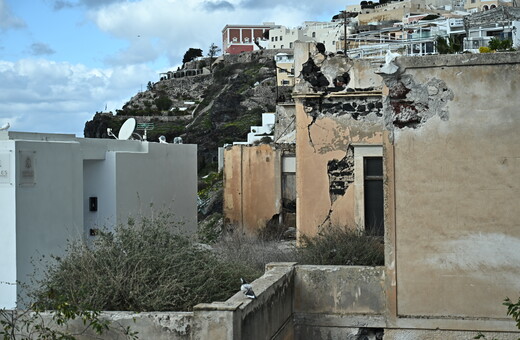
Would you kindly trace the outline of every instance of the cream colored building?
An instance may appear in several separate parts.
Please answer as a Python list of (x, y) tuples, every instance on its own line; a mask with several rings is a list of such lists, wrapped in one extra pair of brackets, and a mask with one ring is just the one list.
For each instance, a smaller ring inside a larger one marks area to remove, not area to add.
[(277, 80), (277, 86), (294, 86), (294, 57), (292, 54), (284, 53), (278, 53), (275, 57)]
[(275, 49), (294, 48), (294, 41), (303, 41), (323, 43), (327, 52), (335, 52), (338, 50), (337, 45), (338, 41), (342, 38), (344, 29), (341, 22), (321, 22), (307, 21), (302, 26), (295, 28), (288, 28), (283, 26), (278, 28), (271, 29), (269, 32), (269, 40), (268, 49)]

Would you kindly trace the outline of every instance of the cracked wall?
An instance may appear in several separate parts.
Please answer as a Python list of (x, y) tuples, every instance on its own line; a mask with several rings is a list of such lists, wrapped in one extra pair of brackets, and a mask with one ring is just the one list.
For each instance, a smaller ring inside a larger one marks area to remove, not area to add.
[(393, 164), (392, 175), (387, 175), (388, 189), (393, 191), (392, 205), (388, 207), (389, 216), (394, 216), (387, 228), (396, 231), (385, 240), (391, 257), (388, 261), (397, 271), (392, 281), (396, 286), (396, 310), (399, 317), (392, 326), (407, 328), (474, 329), (512, 331), (515, 324), (505, 319), (505, 310), (501, 303), (505, 296), (517, 296), (520, 289), (520, 213), (517, 202), (520, 192), (520, 122), (518, 108), (520, 104), (520, 55), (516, 53), (488, 55), (431, 56), (418, 58), (399, 57), (395, 63), (399, 68), (395, 74), (383, 76), (389, 92), (384, 102), (385, 126), (394, 136), (386, 142), (385, 149), (394, 152), (388, 164)]
[(383, 108), (381, 89), (381, 78), (373, 72), (380, 66), (369, 61), (355, 61), (339, 56), (330, 56), (321, 52), (311, 44), (305, 44), (302, 52), (295, 51), (295, 60), (299, 60), (304, 65), (298, 77), (294, 93), (296, 110), (297, 204), (297, 217), (298, 235), (314, 236), (320, 229), (331, 225), (355, 227), (356, 215), (356, 200), (353, 167), (353, 148), (355, 144), (382, 144)]

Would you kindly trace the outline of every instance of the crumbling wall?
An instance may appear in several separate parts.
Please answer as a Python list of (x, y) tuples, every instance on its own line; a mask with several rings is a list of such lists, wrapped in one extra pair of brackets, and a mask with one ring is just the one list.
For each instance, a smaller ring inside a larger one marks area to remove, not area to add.
[(386, 142), (385, 149), (391, 151), (386, 165), (393, 164), (393, 169), (386, 173), (387, 189), (394, 192), (386, 215), (394, 217), (388, 220), (386, 244), (388, 249), (389, 279), (396, 288), (396, 294), (392, 298), (396, 303), (397, 320), (391, 322), (393, 327), (451, 330), (514, 331), (514, 323), (507, 319), (502, 301), (507, 296), (516, 298), (520, 289), (520, 212), (517, 201), (520, 196), (520, 122), (519, 118), (520, 56), (517, 52), (491, 55), (432, 56), (417, 58), (401, 57), (396, 60), (397, 72), (383, 77), (389, 91), (384, 103), (385, 127), (394, 135)]
[(320, 229), (331, 225), (356, 227), (356, 200), (363, 199), (355, 196), (353, 148), (355, 144), (382, 144), (383, 116), (382, 90), (381, 78), (374, 72), (379, 69), (379, 64), (366, 60), (352, 60), (342, 55), (333, 55), (323, 50), (322, 44), (304, 43), (296, 43), (295, 54), (296, 83), (294, 93), (296, 112), (296, 145), (297, 169), (296, 173), (297, 201), (297, 227), (298, 235), (314, 236)]
[(274, 216), (281, 213), (281, 157), (280, 150), (269, 144), (261, 144), (256, 146), (240, 145), (229, 147), (224, 151), (224, 205), (223, 210), (226, 221), (234, 225), (242, 231), (251, 234), (258, 234)]

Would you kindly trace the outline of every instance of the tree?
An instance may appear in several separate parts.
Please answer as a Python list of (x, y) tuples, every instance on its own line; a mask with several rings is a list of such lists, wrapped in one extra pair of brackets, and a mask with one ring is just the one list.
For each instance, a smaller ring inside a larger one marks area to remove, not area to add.
[(210, 63), (209, 64), (210, 70), (212, 69), (212, 65), (215, 59), (215, 58), (221, 50), (218, 46), (213, 43), (212, 43), (209, 48), (207, 55), (210, 59)]
[(443, 37), (439, 36), (438, 35), (436, 39), (436, 43), (437, 51), (441, 54), (453, 54), (461, 51), (462, 50), (462, 46), (459, 39), (454, 37), (450, 37), (447, 39)]
[(183, 63), (184, 64), (193, 60), (198, 57), (202, 57), (203, 56), (202, 51), (201, 49), (193, 48), (189, 48), (187, 52), (185, 53), (182, 61)]

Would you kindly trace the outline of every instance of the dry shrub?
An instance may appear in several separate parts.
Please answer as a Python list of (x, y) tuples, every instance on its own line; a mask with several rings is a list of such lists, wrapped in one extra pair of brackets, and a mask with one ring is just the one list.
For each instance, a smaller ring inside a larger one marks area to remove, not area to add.
[(250, 236), (234, 231), (236, 232), (224, 234), (219, 241), (213, 245), (216, 253), (225, 261), (244, 264), (257, 271), (261, 275), (263, 272), (266, 264), (272, 262), (292, 262), (296, 261), (296, 255), (294, 243), (290, 242), (284, 242), (268, 241), (254, 236)]
[(298, 249), (298, 262), (302, 264), (325, 265), (354, 265), (375, 266), (384, 265), (384, 246), (383, 237), (379, 236), (372, 236), (362, 230), (343, 227), (330, 227), (322, 230), (316, 237), (311, 238), (303, 237), (303, 246)]
[(235, 262), (215, 256), (211, 251), (200, 247), (188, 236), (181, 234), (175, 226), (164, 217), (153, 220), (144, 220), (137, 225), (118, 226), (114, 232), (102, 232), (97, 238), (93, 246), (88, 246), (83, 243), (73, 243), (68, 248), (67, 255), (62, 258), (55, 258), (55, 262), (47, 268), (39, 289), (32, 294), (40, 306), (50, 309), (63, 301), (84, 308), (98, 310), (160, 311), (189, 311), (198, 303), (226, 300), (240, 288), (240, 277), (248, 277), (255, 278), (260, 275), (257, 271), (241, 262)]

